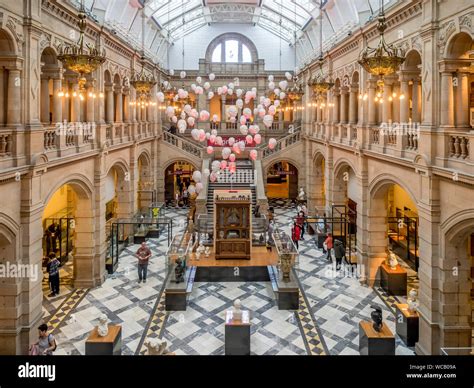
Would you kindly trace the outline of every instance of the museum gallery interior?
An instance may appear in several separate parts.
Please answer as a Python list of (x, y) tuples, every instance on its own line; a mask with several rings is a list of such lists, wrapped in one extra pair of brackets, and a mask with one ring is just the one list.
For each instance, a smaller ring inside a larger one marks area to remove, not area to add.
[(5, 355), (396, 355), (474, 355), (474, 33), (472, 0), (119, 0), (0, 0), (0, 283), (0, 354)]

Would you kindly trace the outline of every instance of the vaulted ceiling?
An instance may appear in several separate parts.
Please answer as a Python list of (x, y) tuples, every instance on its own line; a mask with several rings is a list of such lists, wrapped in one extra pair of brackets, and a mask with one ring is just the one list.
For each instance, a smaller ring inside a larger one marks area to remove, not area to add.
[[(319, 24), (323, 24), (323, 46), (328, 49), (353, 30), (364, 24), (375, 15), (382, 0), (208, 0), (83, 0), (92, 17), (104, 24), (132, 44), (141, 47), (142, 24), (141, 9), (143, 9), (146, 17), (145, 40), (147, 54), (154, 57), (162, 58), (169, 45), (201, 28), (224, 23), (256, 25), (270, 32), (279, 40), (285, 41), (289, 44), (297, 44), (298, 58), (301, 63), (310, 60), (320, 51)], [(383, 0), (387, 6), (403, 0)], [(77, 6), (80, 0), (68, 0)]]

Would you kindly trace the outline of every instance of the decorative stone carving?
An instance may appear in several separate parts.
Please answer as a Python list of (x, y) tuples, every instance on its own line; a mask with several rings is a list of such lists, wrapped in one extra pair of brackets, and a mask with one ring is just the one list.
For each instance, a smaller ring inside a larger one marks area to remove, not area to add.
[(474, 13), (471, 12), (471, 13), (464, 15), (460, 16), (459, 19), (459, 26), (461, 27), (465, 27), (472, 32), (473, 32), (472, 23), (472, 18), (474, 14)]
[(106, 315), (105, 314), (101, 314), (99, 318), (98, 333), (99, 337), (103, 337), (107, 336), (108, 332), (108, 319)]
[(18, 45), (18, 47), (19, 51), (24, 41), (23, 29), (22, 22), (18, 19), (15, 18), (11, 16), (9, 16), (7, 21), (6, 26), (12, 33)]
[(201, 255), (204, 254), (205, 250), (204, 246), (203, 246), (202, 242), (201, 242), (196, 250), (196, 260), (200, 260)]
[(398, 261), (396, 255), (392, 252), (389, 253), (388, 263), (391, 269), (394, 270), (395, 270), (398, 265)]
[(205, 257), (207, 258), (209, 257), (211, 252), (209, 247), (206, 247), (205, 250)]
[(51, 42), (52, 38), (51, 35), (43, 32), (40, 39), (39, 44), (40, 48), (40, 52), (42, 52), (45, 48), (50, 47), (51, 47)]
[(448, 40), (452, 33), (454, 33), (456, 29), (456, 25), (454, 20), (450, 20), (452, 21), (447, 22), (441, 26), (439, 34), (438, 45), (440, 48), (440, 55), (444, 55), (445, 48)]
[(371, 312), (371, 318), (373, 322), (373, 327), (376, 332), (380, 332), (383, 326), (383, 323), (382, 310), (380, 307), (373, 305), (369, 306), (373, 309), (375, 310)]

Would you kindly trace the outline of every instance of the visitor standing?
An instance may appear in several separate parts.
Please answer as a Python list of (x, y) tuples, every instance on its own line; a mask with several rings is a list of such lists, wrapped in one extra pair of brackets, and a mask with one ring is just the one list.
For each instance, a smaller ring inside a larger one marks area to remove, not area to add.
[(296, 219), (296, 222), (299, 227), (300, 227), (301, 233), (300, 239), (303, 240), (304, 240), (304, 229), (305, 217), (304, 212), (300, 210)]
[(326, 259), (329, 261), (332, 261), (331, 253), (333, 246), (333, 239), (331, 233), (328, 233), (326, 239), (323, 244), (323, 246), (327, 253)]
[(183, 200), (184, 206), (188, 206), (188, 196), (189, 194), (187, 188), (185, 187), (183, 191)]
[(142, 283), (140, 282), (146, 283), (147, 274), (147, 270), (150, 258), (152, 253), (151, 252), (151, 251), (144, 240), (141, 244), (140, 248), (138, 249), (136, 253), (136, 257), (138, 258), (138, 275), (139, 279), (138, 283)]
[(47, 324), (41, 324), (38, 328), (39, 336), (38, 341), (30, 346), (29, 355), (52, 355), (55, 350), (56, 350), (57, 346), (56, 341), (52, 333), (48, 333), (48, 328)]
[(292, 241), (293, 241), (297, 249), (299, 249), (299, 245), (298, 241), (300, 240), (301, 234), (301, 229), (297, 223), (295, 221), (294, 223), (291, 232), (292, 237)]
[(339, 270), (340, 270), (343, 257), (345, 256), (345, 249), (343, 244), (340, 240), (336, 239), (335, 241), (334, 239), (334, 252), (336, 260), (336, 269)]
[(60, 278), (59, 271), (60, 263), (55, 254), (50, 252), (49, 256), (49, 260), (46, 268), (49, 276), (49, 281), (51, 292), (47, 297), (54, 297), (60, 293)]

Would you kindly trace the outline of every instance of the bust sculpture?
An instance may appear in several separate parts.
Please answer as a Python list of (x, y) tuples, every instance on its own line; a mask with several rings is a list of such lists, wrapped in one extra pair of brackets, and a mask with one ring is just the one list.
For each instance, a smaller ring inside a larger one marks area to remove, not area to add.
[(196, 250), (196, 260), (200, 260), (201, 255), (205, 252), (205, 249), (202, 243), (203, 242), (201, 242)]
[(373, 327), (376, 332), (380, 332), (383, 326), (382, 310), (379, 306), (371, 305), (371, 308), (375, 310), (371, 312), (371, 318), (373, 321)]
[(398, 265), (398, 261), (396, 255), (392, 252), (390, 252), (389, 255), (389, 264), (392, 270), (394, 270), (396, 269)]
[(241, 302), (240, 299), (236, 299), (234, 302), (232, 313), (233, 320), (241, 320), (242, 318)]
[(210, 249), (211, 248), (207, 247), (205, 249), (205, 257), (207, 258), (209, 257), (211, 252), (210, 253)]
[(152, 338), (145, 341), (144, 345), (146, 346), (147, 350), (146, 355), (174, 355), (174, 353), (170, 352), (167, 346), (167, 341), (163, 341), (161, 342), (156, 338)]
[(104, 337), (107, 336), (108, 332), (108, 319), (106, 315), (105, 314), (101, 314), (99, 317), (98, 334), (100, 337)]
[(306, 199), (306, 195), (304, 191), (303, 187), (300, 187), (299, 191), (298, 198), (300, 201), (304, 201)]
[(417, 292), (415, 289), (411, 289), (409, 293), (407, 301), (408, 307), (408, 311), (411, 313), (413, 313), (417, 311), (418, 303), (417, 296)]

